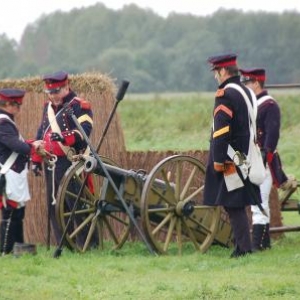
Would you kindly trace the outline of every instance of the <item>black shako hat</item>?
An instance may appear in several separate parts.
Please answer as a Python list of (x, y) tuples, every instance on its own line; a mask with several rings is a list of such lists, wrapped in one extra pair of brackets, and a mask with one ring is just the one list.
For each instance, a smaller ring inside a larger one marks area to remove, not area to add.
[(237, 64), (237, 55), (233, 53), (228, 53), (230, 54), (225, 54), (214, 56), (209, 57), (207, 61), (211, 64), (211, 70), (213, 70), (224, 67), (231, 66), (236, 66)]
[(45, 83), (45, 90), (43, 90), (47, 93), (52, 93), (59, 92), (60, 89), (64, 86), (65, 86), (68, 81), (68, 73), (64, 71), (59, 71), (54, 73), (45, 75), (43, 76), (43, 80)]
[(239, 69), (239, 70), (241, 74), (241, 81), (244, 82), (253, 80), (258, 81), (265, 81), (266, 79), (266, 74), (265, 69), (261, 68), (252, 68), (250, 69)]
[(21, 89), (9, 88), (4, 88), (0, 90), (0, 101), (5, 101), (13, 103), (17, 103), (17, 104), (21, 105), (26, 91)]

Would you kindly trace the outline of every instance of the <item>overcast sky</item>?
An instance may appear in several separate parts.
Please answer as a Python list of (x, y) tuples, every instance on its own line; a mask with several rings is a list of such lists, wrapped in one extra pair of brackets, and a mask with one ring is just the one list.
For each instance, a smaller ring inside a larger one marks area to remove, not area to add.
[(5, 33), (9, 38), (13, 38), (19, 41), (23, 31), (28, 23), (32, 23), (38, 19), (42, 14), (48, 14), (58, 10), (69, 11), (73, 8), (77, 8), (91, 6), (98, 2), (102, 2), (106, 7), (114, 9), (120, 9), (127, 4), (134, 3), (142, 8), (149, 8), (158, 14), (165, 17), (171, 12), (184, 13), (189, 13), (197, 15), (207, 15), (211, 14), (222, 7), (226, 9), (240, 9), (244, 11), (251, 11), (282, 12), (287, 10), (300, 12), (300, 0), (283, 0), (261, 1), (257, 6), (257, 2), (253, 0), (184, 0), (113, 0), (104, 0), (100, 1), (94, 0), (2, 0), (0, 7), (0, 34)]

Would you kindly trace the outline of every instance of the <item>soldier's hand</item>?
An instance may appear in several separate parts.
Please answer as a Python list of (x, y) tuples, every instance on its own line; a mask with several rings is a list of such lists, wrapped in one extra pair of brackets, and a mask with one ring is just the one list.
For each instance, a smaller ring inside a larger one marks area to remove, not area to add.
[(40, 148), (44, 148), (44, 144), (43, 140), (36, 140), (31, 143), (31, 145), (35, 148), (33, 149), (38, 150)]
[(53, 141), (58, 141), (63, 143), (65, 140), (64, 138), (61, 134), (56, 132), (52, 132), (51, 135), (50, 139)]
[(34, 151), (39, 155), (43, 157), (46, 156), (44, 145), (44, 142), (41, 140), (36, 140), (38, 141), (34, 141), (32, 144), (32, 146), (33, 146), (35, 150)]
[(35, 176), (41, 176), (42, 174), (42, 163), (38, 162), (32, 162), (32, 164), (31, 169)]

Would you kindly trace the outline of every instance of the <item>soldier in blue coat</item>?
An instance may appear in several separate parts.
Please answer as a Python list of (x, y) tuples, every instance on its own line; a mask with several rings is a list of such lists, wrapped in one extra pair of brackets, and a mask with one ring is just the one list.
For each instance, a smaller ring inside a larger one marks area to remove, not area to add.
[(2, 255), (10, 253), (13, 249), (14, 242), (20, 243), (24, 243), (23, 230), (23, 221), (25, 214), (25, 204), (30, 198), (27, 176), (28, 168), (28, 164), (32, 150), (37, 145), (29, 141), (25, 141), (20, 134), (18, 129), (13, 119), (20, 111), (25, 91), (23, 90), (11, 88), (0, 89), (0, 180), (0, 208), (2, 212), (1, 225), (1, 229), (0, 250)]
[(250, 69), (240, 69), (241, 75), (241, 81), (248, 87), (253, 90), (257, 98), (258, 109), (257, 120), (257, 131), (258, 143), (265, 159), (266, 171), (266, 177), (264, 181), (260, 186), (260, 189), (262, 201), (262, 206), (267, 214), (265, 215), (255, 206), (251, 206), (252, 216), (252, 236), (253, 250), (256, 251), (271, 248), (269, 228), (270, 218), (269, 197), (273, 183), (278, 188), (284, 185), (288, 185), (290, 180), (286, 175), (282, 169), (279, 155), (276, 149), (277, 147), (280, 135), (280, 122), (281, 120), (280, 109), (276, 101), (268, 92), (265, 88), (266, 72), (264, 68), (252, 68)]
[[(48, 100), (45, 104), (42, 115), (42, 120), (37, 132), (36, 140), (39, 140), (42, 148), (52, 155), (57, 156), (57, 161), (53, 170), (45, 167), (45, 171), (47, 194), (47, 202), (52, 226), (57, 244), (61, 240), (62, 233), (56, 219), (55, 212), (55, 199), (53, 199), (53, 194), (56, 196), (59, 184), (67, 169), (71, 166), (71, 162), (67, 155), (71, 153), (76, 154), (83, 153), (87, 150), (87, 145), (82, 135), (75, 125), (71, 115), (66, 112), (66, 108), (70, 107), (88, 137), (90, 136), (93, 125), (93, 117), (90, 102), (78, 97), (75, 92), (71, 89), (67, 72), (59, 71), (54, 73), (45, 75), (43, 79), (45, 86), (45, 92), (48, 96)], [(35, 153), (32, 157), (33, 165), (32, 169), (36, 176), (41, 175), (42, 167), (42, 157)], [(54, 185), (53, 187), (52, 172), (54, 172)]]
[(211, 65), (211, 69), (219, 85), (215, 97), (215, 101), (213, 113), (213, 125), (211, 136), (208, 162), (206, 172), (204, 194), (204, 204), (212, 206), (223, 206), (229, 217), (233, 232), (235, 248), (230, 257), (239, 257), (252, 252), (248, 216), (247, 218), (246, 207), (250, 205), (254, 205), (261, 202), (259, 191), (258, 187), (250, 182), (248, 177), (245, 178), (239, 168), (237, 168), (228, 154), (229, 144), (236, 151), (246, 154), (248, 153), (250, 135), (248, 109), (245, 101), (241, 93), (234, 88), (225, 86), (228, 84), (233, 84), (241, 87), (248, 96), (253, 101), (250, 90), (241, 84), (237, 63), (237, 55), (230, 53), (211, 57), (207, 60)]

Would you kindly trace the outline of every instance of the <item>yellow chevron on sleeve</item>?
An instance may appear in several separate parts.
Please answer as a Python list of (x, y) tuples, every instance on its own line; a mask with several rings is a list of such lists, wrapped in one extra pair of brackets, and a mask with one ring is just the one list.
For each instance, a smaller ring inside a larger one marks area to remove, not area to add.
[(231, 118), (233, 117), (233, 113), (232, 110), (231, 110), (227, 107), (224, 105), (222, 104), (217, 107), (216, 108), (214, 111), (214, 116), (220, 111), (222, 111), (226, 113)]
[(78, 121), (80, 124), (84, 122), (88, 122), (92, 124), (93, 124), (93, 120), (92, 119), (89, 115), (85, 114), (86, 115), (83, 115), (78, 118)]
[(229, 126), (226, 126), (218, 130), (213, 133), (213, 138), (215, 138), (228, 132), (229, 132)]

